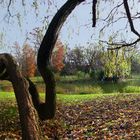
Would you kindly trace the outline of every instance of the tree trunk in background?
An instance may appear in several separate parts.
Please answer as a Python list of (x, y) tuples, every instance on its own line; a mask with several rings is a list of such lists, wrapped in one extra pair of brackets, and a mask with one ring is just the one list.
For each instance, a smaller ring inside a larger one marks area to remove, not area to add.
[[(0, 71), (4, 71), (4, 69), (6, 69), (5, 73), (5, 77), (4, 75), (3, 80), (6, 79), (12, 82), (12, 83), (14, 90), (18, 107), (20, 119), (22, 132), (22, 139), (25, 140), (41, 140), (41, 135), (38, 123), (38, 118), (36, 112), (36, 111), (33, 106), (32, 101), (30, 97), (29, 91), (28, 89), (29, 85), (27, 81), (22, 75), (18, 68), (17, 64), (16, 63), (13, 59), (9, 54), (1, 54), (0, 57)], [(6, 73), (8, 74), (6, 77)], [(1, 80), (2, 78), (2, 77), (0, 77)]]

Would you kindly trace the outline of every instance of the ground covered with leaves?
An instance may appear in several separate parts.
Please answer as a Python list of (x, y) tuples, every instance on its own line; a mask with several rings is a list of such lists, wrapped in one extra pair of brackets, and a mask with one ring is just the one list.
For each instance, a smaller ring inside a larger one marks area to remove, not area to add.
[[(41, 122), (40, 123), (44, 137), (44, 139), (59, 140), (116, 140), (140, 140), (140, 95), (136, 94), (121, 94), (116, 96), (107, 96), (84, 102), (81, 103), (79, 102), (75, 104), (69, 104), (58, 102), (56, 115), (55, 119), (49, 121)], [(17, 139), (21, 139), (20, 123), (18, 118), (16, 106), (15, 102), (9, 100), (5, 102), (1, 100), (0, 105), (1, 110), (0, 113), (0, 140), (4, 140), (6, 138)]]

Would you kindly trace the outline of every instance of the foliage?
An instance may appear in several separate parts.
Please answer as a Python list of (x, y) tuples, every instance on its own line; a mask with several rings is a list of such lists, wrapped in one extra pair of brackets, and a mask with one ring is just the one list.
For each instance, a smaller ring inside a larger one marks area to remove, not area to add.
[(24, 44), (22, 51), (23, 52), (22, 59), (22, 71), (24, 76), (27, 77), (33, 77), (35, 74), (36, 68), (35, 57), (35, 53), (33, 49), (27, 44)]
[(101, 50), (100, 51), (99, 46), (93, 44), (89, 44), (89, 46), (85, 47), (79, 47), (77, 46), (74, 48), (73, 49), (67, 48), (65, 58), (64, 57), (64, 62), (65, 66), (63, 71), (62, 72), (68, 75), (71, 74), (75, 74), (79, 71), (84, 72), (86, 75), (86, 73), (90, 73), (90, 70), (97, 69), (101, 68), (102, 66), (101, 57), (102, 59)]
[(78, 78), (84, 78), (85, 77), (85, 73), (81, 71), (77, 71), (77, 73), (76, 74)]
[(109, 51), (105, 53), (105, 57), (106, 57), (105, 61), (104, 65), (105, 63), (105, 76), (107, 77), (111, 77), (115, 76), (120, 78), (124, 78), (129, 76), (131, 72), (131, 62), (130, 58), (126, 56), (125, 51), (125, 49), (122, 49), (118, 50), (107, 50)]
[(16, 62), (17, 61), (24, 76), (28, 77), (32, 77), (35, 76), (36, 68), (35, 56), (35, 52), (34, 52), (33, 48), (31, 48), (29, 44), (26, 43), (22, 46), (24, 47), (20, 47), (18, 43), (16, 42), (14, 46), (13, 45), (13, 50), (16, 58)]
[(76, 72), (81, 71), (82, 73), (83, 69), (82, 70), (84, 63), (84, 56), (82, 47), (76, 47), (72, 49), (68, 48), (66, 48), (66, 54), (64, 58), (64, 65), (65, 65), (63, 70), (61, 74), (64, 75), (69, 75), (73, 74), (71, 75), (78, 73)]
[(131, 68), (132, 73), (136, 73), (136, 74), (140, 73), (140, 60), (139, 49), (136, 49), (136, 52), (132, 53), (132, 58), (131, 59), (132, 63), (131, 61), (131, 66), (132, 70)]
[(105, 74), (103, 70), (91, 70), (90, 72), (90, 76), (93, 80), (98, 81), (102, 81), (105, 76)]
[(91, 78), (98, 81), (99, 79), (99, 81), (105, 78), (106, 77), (113, 77), (115, 76), (119, 78), (125, 78), (129, 76), (131, 72), (131, 54), (126, 52), (126, 49), (124, 48), (117, 50), (107, 50), (100, 44), (97, 45), (91, 44), (90, 43), (88, 47), (76, 47), (72, 49), (67, 48), (67, 52), (64, 61), (64, 65), (65, 63), (64, 70), (61, 72), (64, 73), (65, 71), (65, 74), (75, 74), (79, 72), (79, 71), (90, 74)]

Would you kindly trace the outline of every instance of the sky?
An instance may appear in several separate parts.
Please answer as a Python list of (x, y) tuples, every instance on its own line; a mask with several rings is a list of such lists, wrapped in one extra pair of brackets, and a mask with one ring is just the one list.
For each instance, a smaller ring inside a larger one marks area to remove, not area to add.
[[(114, 5), (120, 1), (121, 0), (117, 0), (113, 3), (108, 2), (104, 3), (101, 3), (98, 5), (100, 12), (97, 11), (97, 24), (95, 28), (92, 28), (92, 13), (91, 15), (92, 3), (91, 5), (92, 0), (86, 0), (86, 2), (82, 3), (76, 7), (76, 8), (70, 15), (62, 28), (61, 32), (59, 37), (64, 44), (68, 44), (69, 47), (82, 46), (86, 45), (89, 43), (94, 43), (98, 42), (99, 38), (99, 35), (101, 40), (107, 40), (108, 42), (108, 38), (116, 34), (116, 38), (117, 40), (121, 40), (122, 38), (127, 41), (129, 41), (133, 38), (137, 37), (131, 33), (126, 19), (122, 19), (105, 29), (104, 32), (100, 33), (101, 28), (105, 25), (107, 24), (103, 19), (107, 16)], [(32, 32), (34, 28), (44, 26), (45, 23), (42, 23), (44, 16), (49, 16), (48, 21), (49, 19), (48, 24), (50, 22), (52, 18), (60, 7), (63, 5), (66, 0), (55, 0), (55, 5), (53, 4), (48, 6), (48, 2), (47, 4), (43, 4), (43, 0), (40, 1), (39, 10), (35, 11), (33, 7), (29, 6), (32, 5), (32, 0), (28, 2), (26, 0), (26, 5), (24, 9), (22, 5), (21, 6), (21, 1), (16, 1), (10, 8), (11, 14), (13, 15), (16, 13), (20, 13), (20, 15), (10, 18), (9, 22), (10, 23), (6, 22), (7, 18), (3, 19), (7, 13), (7, 11), (6, 0), (5, 2), (0, 9), (0, 21), (1, 25), (0, 28), (1, 40), (3, 40), (3, 43), (1, 45), (0, 51), (6, 51), (10, 50), (12, 45), (16, 42), (17, 42), (22, 46), (30, 32)], [(130, 3), (134, 8), (130, 8), (133, 9), (132, 14), (135, 14), (138, 9), (140, 9), (140, 5), (136, 4)], [(123, 6), (121, 6), (119, 10), (120, 12), (117, 13), (115, 17), (117, 18), (124, 14)], [(137, 27), (139, 26), (137, 22), (136, 22), (135, 26)], [(127, 23), (127, 30), (123, 28), (125, 28), (125, 27)], [(118, 35), (117, 31), (119, 30), (121, 31)], [(35, 15), (38, 14), (38, 16)]]

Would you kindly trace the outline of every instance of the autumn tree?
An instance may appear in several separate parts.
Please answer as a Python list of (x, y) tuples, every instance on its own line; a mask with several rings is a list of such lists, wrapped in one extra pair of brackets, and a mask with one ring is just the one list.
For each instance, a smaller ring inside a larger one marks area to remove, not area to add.
[(28, 45), (30, 44), (24, 44), (22, 51), (22, 60), (21, 64), (22, 62), (21, 67), (22, 71), (24, 76), (27, 77), (33, 77), (35, 74), (36, 69), (35, 54), (34, 50)]
[(14, 55), (22, 72), (22, 74), (26, 77), (33, 77), (35, 74), (36, 69), (37, 69), (36, 67), (35, 52), (33, 48), (32, 49), (28, 43), (24, 43), (22, 48), (16, 41), (14, 45), (12, 48), (12, 52)]
[[(51, 62), (52, 68), (54, 72), (60, 72), (64, 66), (63, 62), (64, 58), (64, 54), (65, 54), (64, 50), (64, 46), (60, 39), (59, 38), (56, 42), (56, 44), (55, 44), (53, 52), (52, 51)], [(31, 37), (29, 38), (32, 39), (32, 37), (34, 41), (32, 42), (34, 45), (35, 54), (37, 54), (39, 47), (43, 38), (43, 29), (38, 27), (38, 28), (33, 29), (32, 33), (31, 31), (30, 33)]]
[(51, 59), (53, 70), (56, 72), (61, 72), (62, 68), (63, 70), (64, 64), (63, 62), (64, 58), (64, 46), (60, 40), (58, 40), (55, 45), (52, 55)]

